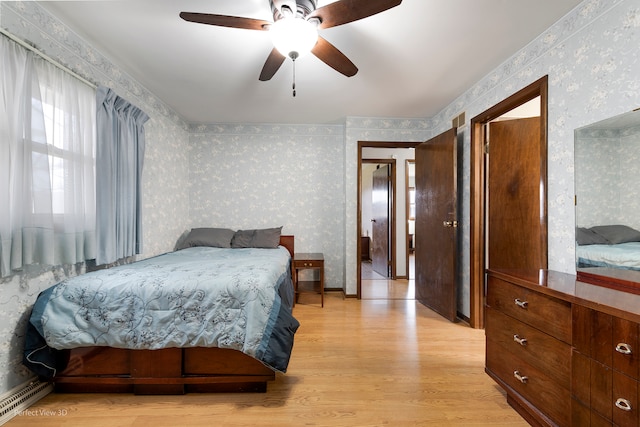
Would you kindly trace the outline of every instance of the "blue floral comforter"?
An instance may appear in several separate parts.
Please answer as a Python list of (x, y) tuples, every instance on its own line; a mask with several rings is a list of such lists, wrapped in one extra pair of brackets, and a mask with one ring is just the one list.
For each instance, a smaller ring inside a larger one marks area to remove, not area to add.
[(286, 371), (295, 332), (299, 325), (291, 314), (292, 291), (289, 252), (283, 247), (274, 249), (193, 247), (121, 266), (89, 273), (66, 280), (43, 292), (34, 306), (29, 324), (25, 349), (25, 364), (38, 374), (52, 377), (61, 366), (56, 366), (56, 350), (90, 346), (105, 346), (134, 349), (155, 349), (171, 347), (218, 347), (238, 350), (261, 361), (275, 370)]

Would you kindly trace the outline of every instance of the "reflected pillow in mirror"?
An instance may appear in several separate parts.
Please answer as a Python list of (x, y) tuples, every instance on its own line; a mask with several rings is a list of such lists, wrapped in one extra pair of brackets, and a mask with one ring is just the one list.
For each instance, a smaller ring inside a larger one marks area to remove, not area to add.
[(606, 244), (610, 244), (608, 240), (594, 231), (590, 229), (581, 227), (576, 227), (576, 242), (580, 245)]
[(608, 240), (610, 244), (617, 244), (631, 242), (640, 242), (640, 231), (624, 225), (608, 225), (606, 226), (597, 226), (591, 227), (591, 230)]

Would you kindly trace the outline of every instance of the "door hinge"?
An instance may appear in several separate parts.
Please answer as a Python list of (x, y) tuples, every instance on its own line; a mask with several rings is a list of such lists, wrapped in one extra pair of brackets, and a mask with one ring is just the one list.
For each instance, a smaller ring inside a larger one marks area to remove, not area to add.
[(489, 143), (486, 143), (484, 146), (484, 152), (485, 154), (489, 154)]

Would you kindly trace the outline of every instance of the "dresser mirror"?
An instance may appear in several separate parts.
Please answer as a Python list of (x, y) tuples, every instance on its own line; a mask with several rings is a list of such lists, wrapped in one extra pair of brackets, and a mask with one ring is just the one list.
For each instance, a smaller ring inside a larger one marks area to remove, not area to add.
[(579, 280), (610, 287), (636, 289), (640, 290), (640, 110), (635, 110), (575, 130), (575, 161), (576, 229), (576, 269)]

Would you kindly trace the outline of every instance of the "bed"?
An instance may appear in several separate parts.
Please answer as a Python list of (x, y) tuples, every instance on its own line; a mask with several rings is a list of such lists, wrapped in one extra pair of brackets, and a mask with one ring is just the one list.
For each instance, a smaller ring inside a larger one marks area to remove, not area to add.
[(640, 232), (630, 227), (622, 225), (606, 225), (587, 228), (576, 228), (576, 255), (578, 268), (589, 268), (596, 267), (615, 268), (633, 270), (640, 270)]
[(267, 382), (275, 379), (276, 372), (286, 372), (293, 346), (293, 338), (299, 324), (292, 314), (293, 294), (291, 261), (294, 249), (294, 236), (280, 235), (279, 229), (229, 231), (225, 229), (193, 229), (173, 252), (125, 265), (89, 273), (66, 280), (42, 292), (33, 307), (25, 341), (24, 364), (43, 379), (52, 382), (57, 392), (123, 392), (139, 394), (182, 394), (188, 392), (266, 392)]

